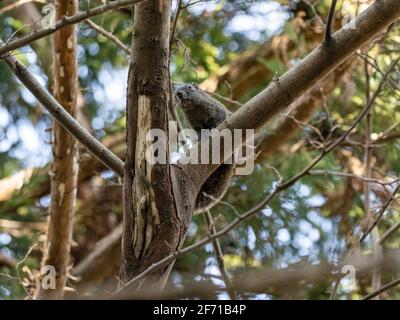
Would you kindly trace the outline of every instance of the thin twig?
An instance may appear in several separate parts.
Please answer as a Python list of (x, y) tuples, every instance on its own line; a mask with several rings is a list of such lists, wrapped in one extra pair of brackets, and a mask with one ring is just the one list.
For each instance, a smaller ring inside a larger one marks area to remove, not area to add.
[(175, 36), (177, 25), (178, 20), (181, 12), (183, 8), (182, 5), (183, 0), (179, 0), (177, 4), (176, 12), (174, 18), (173, 22), (172, 27), (169, 44), (170, 54), (171, 56), (172, 51), (172, 47), (175, 37)]
[(238, 101), (225, 97), (215, 92), (207, 91), (206, 91), (207, 93), (220, 99), (226, 102), (230, 103), (239, 107), (241, 107), (244, 105)]
[(53, 28), (47, 28), (32, 32), (20, 38), (13, 40), (7, 41), (7, 43), (1, 43), (0, 48), (0, 57), (6, 53), (22, 47), (29, 44), (34, 41), (54, 33), (64, 27), (82, 22), (92, 17), (100, 15), (113, 10), (129, 7), (144, 0), (119, 0), (117, 1), (107, 2), (106, 4), (81, 12), (73, 16), (65, 16), (60, 20), (56, 22)]
[[(237, 295), (232, 282), (230, 276), (227, 271), (225, 266), (223, 254), (219, 240), (220, 239), (213, 239), (213, 245), (214, 251), (220, 272), (230, 298), (234, 301), (237, 297)], [(213, 219), (209, 210), (204, 213), (205, 220), (207, 224), (209, 234), (212, 235), (216, 233), (215, 225)]]
[(383, 234), (379, 241), (380, 244), (382, 244), (392, 235), (399, 229), (400, 229), (400, 222), (394, 225)]
[(325, 41), (327, 41), (331, 40), (332, 36), (332, 27), (334, 16), (335, 11), (337, 2), (337, 0), (332, 0), (332, 3), (330, 9), (326, 26), (325, 35)]
[(113, 42), (129, 56), (130, 56), (131, 52), (130, 48), (123, 43), (120, 39), (100, 26), (96, 24), (96, 23), (89, 19), (84, 22), (87, 24), (93, 29), (99, 33)]
[(335, 300), (337, 295), (338, 290), (342, 279), (347, 275), (345, 274), (340, 274), (337, 278), (334, 283), (333, 289), (330, 296), (329, 300)]
[(389, 206), (392, 202), (394, 200), (394, 196), (396, 195), (400, 188), (400, 184), (399, 184), (394, 191), (390, 197), (382, 208), (377, 217), (372, 224), (362, 236), (360, 240), (360, 243), (362, 243), (375, 227), (377, 225)]
[(361, 300), (369, 300), (390, 289), (400, 284), (400, 279), (396, 279), (388, 284), (373, 292), (362, 298), (364, 299)]
[[(364, 54), (360, 53), (357, 52), (356, 54), (372, 67), (379, 73), (382, 75), (385, 73), (379, 68), (379, 67), (375, 59), (374, 58)], [(394, 89), (398, 91), (400, 91), (400, 85), (396, 83), (393, 79), (389, 77), (388, 80), (388, 82), (393, 88)], [(400, 96), (396, 91), (393, 92), (398, 96)], [(369, 61), (372, 60), (373, 62)]]
[(240, 217), (241, 215), (237, 209), (231, 204), (228, 202), (216, 198), (211, 195), (204, 192), (203, 193), (204, 196), (210, 198), (214, 202), (217, 204), (221, 204), (229, 208), (233, 211), (236, 216), (236, 217)]
[(17, 273), (17, 276), (21, 285), (29, 297), (32, 298), (32, 296), (27, 289), (26, 290), (24, 283), (23, 285), (22, 277), (20, 271), (20, 266), (24, 263), (25, 263), (28, 258), (32, 252), (37, 246), (37, 243), (34, 243), (28, 250), (23, 259), (17, 263), (15, 269)]
[[(371, 177), (371, 159), (372, 155), (371, 140), (371, 136), (373, 128), (373, 109), (371, 108), (366, 117), (365, 145), (364, 150), (365, 176), (367, 179)], [(370, 192), (371, 190), (369, 181), (364, 181), (364, 202), (365, 214), (367, 218), (371, 216), (371, 209)], [(373, 259), (379, 259), (382, 253), (382, 248), (379, 242), (379, 231), (376, 227), (372, 232), (373, 244)], [(381, 287), (381, 271), (379, 266), (374, 266), (372, 274), (372, 290), (374, 291)], [(370, 76), (367, 62), (364, 63), (365, 79), (365, 99), (367, 105), (370, 99)], [(376, 299), (380, 299), (377, 296)]]
[(372, 178), (369, 178), (362, 176), (350, 173), (343, 172), (339, 172), (327, 170), (312, 170), (308, 173), (311, 175), (330, 175), (348, 177), (359, 179), (365, 182), (375, 183), (383, 186), (386, 185), (391, 185), (395, 184), (400, 183), (400, 178), (398, 179), (393, 180), (389, 182), (384, 181)]
[(321, 25), (321, 26), (325, 26), (325, 24), (323, 20), (317, 11), (315, 7), (316, 4), (313, 4), (311, 3), (307, 0), (303, 0), (303, 2), (307, 4), (313, 12), (314, 15), (317, 19)]
[[(340, 261), (338, 264), (332, 264), (327, 261), (322, 261), (317, 265), (313, 265), (309, 264), (297, 266), (294, 265), (287, 268), (277, 270), (272, 268), (268, 269), (261, 268), (256, 271), (246, 270), (236, 277), (233, 282), (237, 292), (245, 295), (250, 292), (253, 294), (262, 293), (273, 294), (274, 291), (285, 292), (285, 288), (290, 288), (301, 283), (305, 285), (323, 281), (337, 275), (341, 270), (340, 266), (351, 265), (357, 270), (357, 274), (364, 276), (373, 266), (378, 265), (389, 270), (396, 270), (400, 256), (398, 250), (393, 249), (393, 252), (389, 252), (383, 256), (381, 260), (374, 260), (370, 254), (366, 255), (357, 255), (353, 259)], [(151, 287), (147, 288), (142, 288), (140, 292), (135, 291), (122, 294), (112, 298), (137, 299), (181, 299), (209, 297), (211, 293), (222, 291), (226, 289), (208, 281), (198, 283), (185, 284), (183, 288), (176, 288), (174, 285), (168, 286), (162, 291), (153, 290)], [(110, 298), (109, 296), (99, 297), (99, 299)]]
[(4, 13), (15, 9), (25, 4), (30, 2), (34, 2), (45, 3), (45, 0), (17, 0), (19, 1), (10, 4), (0, 9), (0, 14), (4, 14)]

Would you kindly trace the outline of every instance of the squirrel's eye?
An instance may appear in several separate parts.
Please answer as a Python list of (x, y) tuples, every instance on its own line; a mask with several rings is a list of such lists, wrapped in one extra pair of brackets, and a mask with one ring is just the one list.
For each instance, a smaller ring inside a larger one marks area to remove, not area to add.
[(195, 88), (193, 86), (189, 84), (188, 87), (188, 89), (193, 90)]

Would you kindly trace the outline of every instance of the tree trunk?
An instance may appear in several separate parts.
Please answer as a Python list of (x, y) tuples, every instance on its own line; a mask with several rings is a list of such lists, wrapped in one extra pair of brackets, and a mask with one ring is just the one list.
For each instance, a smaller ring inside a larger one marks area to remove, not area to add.
[[(125, 164), (123, 193), (124, 221), (122, 243), (122, 252), (121, 285), (125, 283), (163, 258), (174, 253), (182, 246), (194, 207), (196, 198), (201, 186), (208, 176), (204, 175), (204, 170), (209, 168), (209, 165), (171, 165), (167, 163), (150, 165), (146, 158), (146, 151), (152, 143), (146, 142), (146, 136), (150, 129), (159, 129), (169, 137), (168, 108), (170, 94), (169, 77), (169, 45), (171, 0), (150, 0), (140, 4), (135, 8), (134, 43), (128, 81), (127, 108), (127, 152)], [(163, 287), (167, 281), (173, 262), (149, 275), (139, 286), (146, 282), (146, 286), (151, 285)], [(158, 150), (168, 158), (168, 139), (164, 150)], [(211, 165), (215, 170), (219, 165)]]
[[(146, 135), (150, 129), (158, 128), (168, 133), (169, 74), (168, 75), (170, 22), (171, 0), (150, 0), (140, 4), (135, 8), (134, 27), (134, 33), (131, 63), (129, 73), (127, 103), (127, 153), (125, 165), (123, 193), (124, 201), (124, 217), (122, 259), (121, 279), (123, 283), (135, 276), (162, 258), (178, 249), (186, 232), (187, 223), (182, 223), (175, 204), (174, 193), (172, 189), (172, 178), (170, 166), (159, 164), (152, 166), (146, 161), (146, 150), (148, 146)], [(168, 275), (168, 266), (164, 271), (151, 278), (151, 282), (162, 284), (165, 279), (164, 274)]]
[[(43, 265), (49, 265), (54, 267), (56, 272), (56, 288), (51, 290), (43, 287), (39, 281), (36, 294), (38, 299), (59, 299), (63, 298), (67, 278), (73, 227), (73, 220), (75, 208), (78, 171), (78, 143), (59, 123), (54, 122), (53, 129), (53, 164), (51, 170), (51, 198), (50, 215), (44, 259), (42, 260)], [(75, 25), (64, 28), (53, 35), (53, 57), (54, 95), (57, 100), (72, 116), (76, 117), (77, 109), (78, 79), (76, 54), (77, 40), (77, 29)], [(78, 0), (67, 1), (57, 0), (55, 4), (57, 21), (66, 16), (72, 16), (78, 12)], [(42, 274), (40, 279), (47, 274)]]

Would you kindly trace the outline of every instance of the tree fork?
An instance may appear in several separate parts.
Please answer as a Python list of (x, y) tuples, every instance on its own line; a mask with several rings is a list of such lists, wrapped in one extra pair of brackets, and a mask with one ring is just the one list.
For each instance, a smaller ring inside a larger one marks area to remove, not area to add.
[[(156, 164), (152, 167), (146, 160), (146, 150), (148, 146), (146, 135), (150, 129), (159, 129), (168, 134), (168, 106), (170, 94), (169, 77), (169, 43), (171, 8), (171, 0), (150, 0), (141, 3), (135, 7), (134, 31), (131, 62), (129, 72), (127, 99), (127, 150), (124, 174), (123, 196), (124, 218), (122, 252), (121, 285), (164, 257), (176, 251), (182, 244), (189, 222), (190, 211), (183, 203), (181, 192), (181, 187), (177, 181), (186, 179), (177, 179), (176, 168), (167, 164)], [(163, 286), (167, 280), (172, 264), (151, 275), (148, 279), (153, 284)]]

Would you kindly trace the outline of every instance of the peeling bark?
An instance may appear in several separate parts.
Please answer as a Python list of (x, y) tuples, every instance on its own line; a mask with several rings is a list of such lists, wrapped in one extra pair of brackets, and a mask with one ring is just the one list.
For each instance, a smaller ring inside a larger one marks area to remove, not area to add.
[[(53, 126), (53, 162), (51, 170), (51, 197), (50, 214), (45, 252), (42, 264), (54, 266), (56, 273), (56, 288), (52, 290), (44, 289), (39, 278), (36, 295), (37, 299), (61, 299), (64, 294), (64, 288), (66, 284), (70, 258), (70, 254), (76, 198), (78, 174), (78, 145), (76, 139), (69, 134), (61, 125), (55, 122)], [(77, 26), (68, 26), (53, 35), (53, 57), (54, 95), (57, 101), (75, 118), (77, 112), (78, 79), (76, 53), (77, 41)], [(78, 12), (78, 1), (74, 0), (68, 1), (59, 0), (55, 2), (57, 20), (65, 16), (72, 16)]]

